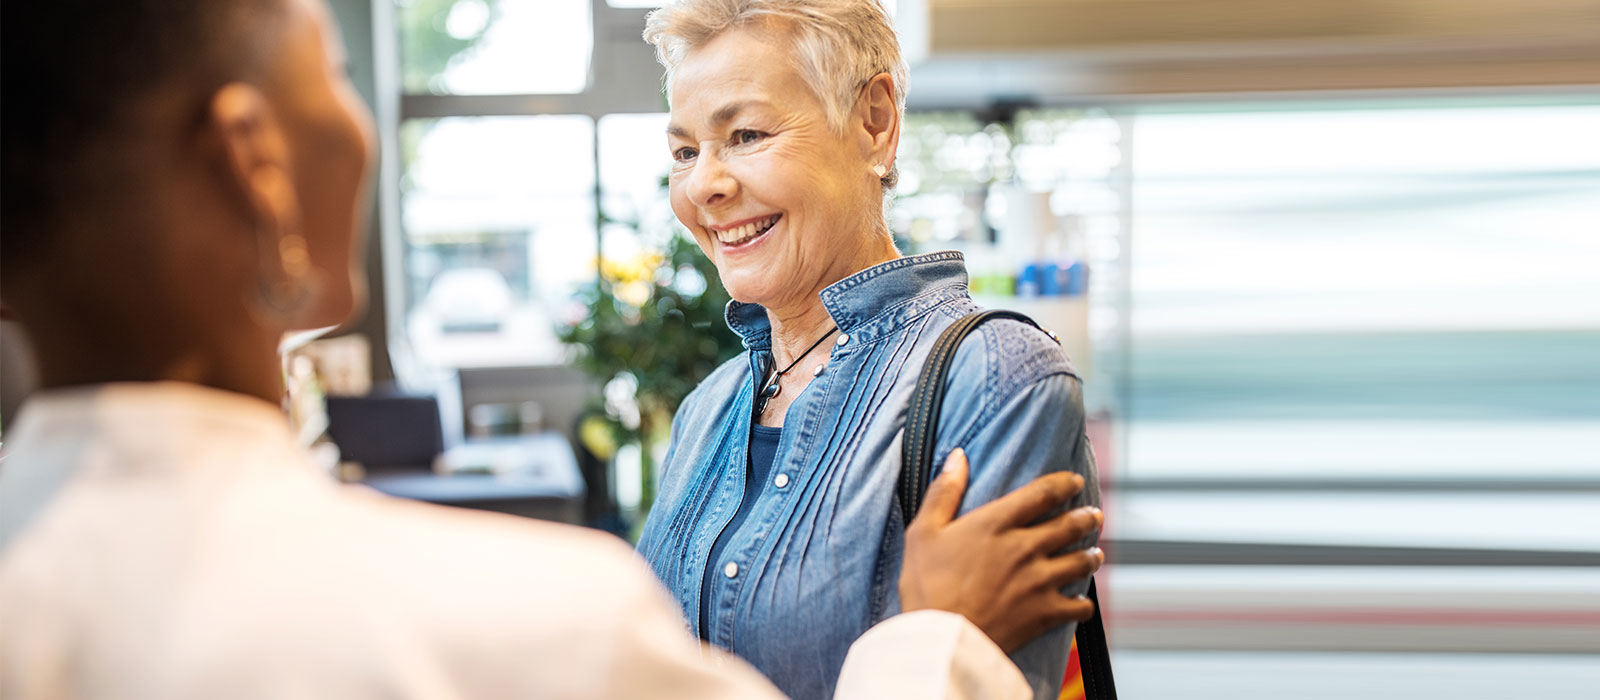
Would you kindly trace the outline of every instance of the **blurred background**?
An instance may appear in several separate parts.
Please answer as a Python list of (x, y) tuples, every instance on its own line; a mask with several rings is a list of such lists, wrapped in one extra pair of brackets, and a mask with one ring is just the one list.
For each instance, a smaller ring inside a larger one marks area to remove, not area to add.
[[(904, 253), (962, 249), (981, 304), (1026, 311), (1057, 332), (1082, 373), (1107, 495), (1110, 563), (1101, 580), (1119, 684), (1125, 698), (1581, 698), (1600, 684), (1600, 0), (903, 0), (891, 2), (912, 69), (892, 226)], [(698, 379), (740, 348), (720, 319), (725, 296), (711, 268), (673, 222), (663, 184), (668, 165), (660, 68), (639, 36), (651, 2), (615, 0), (330, 0), (342, 25), (354, 80), (376, 111), (384, 146), (367, 269), (375, 291), (362, 322), (319, 341), (286, 340), (295, 418), (335, 471), (397, 495), (587, 524), (628, 536), (648, 508), (672, 410)], [(15, 328), (0, 336), (6, 419), (29, 388), (29, 363)]]

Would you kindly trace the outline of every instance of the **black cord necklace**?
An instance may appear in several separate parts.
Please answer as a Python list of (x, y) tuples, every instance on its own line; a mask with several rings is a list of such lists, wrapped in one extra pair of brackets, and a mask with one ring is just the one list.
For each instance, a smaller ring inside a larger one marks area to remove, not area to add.
[(783, 376), (789, 372), (824, 341), (839, 331), (838, 327), (834, 326), (833, 328), (817, 340), (792, 362), (782, 370), (770, 375), (758, 395), (756, 408), (756, 412), (759, 417), (764, 412), (770, 399), (778, 395), (781, 390), (780, 381)]

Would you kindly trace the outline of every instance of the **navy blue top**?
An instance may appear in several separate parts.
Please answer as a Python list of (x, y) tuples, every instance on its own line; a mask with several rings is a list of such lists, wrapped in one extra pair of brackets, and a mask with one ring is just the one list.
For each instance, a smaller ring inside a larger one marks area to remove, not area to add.
[(699, 631), (702, 639), (708, 639), (708, 627), (706, 613), (711, 608), (710, 597), (713, 590), (713, 576), (723, 576), (722, 567), (715, 565), (733, 534), (737, 532), (751, 510), (762, 488), (768, 481), (783, 431), (781, 427), (771, 427), (753, 423), (744, 493), (739, 507), (732, 519), (715, 540), (708, 559), (713, 565), (706, 568), (701, 594), (700, 618)]

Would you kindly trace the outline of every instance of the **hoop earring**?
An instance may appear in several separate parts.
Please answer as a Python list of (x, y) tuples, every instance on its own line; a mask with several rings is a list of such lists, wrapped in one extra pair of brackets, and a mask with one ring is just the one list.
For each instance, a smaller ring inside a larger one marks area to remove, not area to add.
[(295, 318), (301, 313), (312, 296), (315, 285), (314, 273), (306, 240), (303, 236), (293, 233), (274, 235), (272, 231), (263, 230), (258, 234), (261, 250), (261, 266), (258, 290), (258, 300), (262, 309), (284, 325), (292, 325)]

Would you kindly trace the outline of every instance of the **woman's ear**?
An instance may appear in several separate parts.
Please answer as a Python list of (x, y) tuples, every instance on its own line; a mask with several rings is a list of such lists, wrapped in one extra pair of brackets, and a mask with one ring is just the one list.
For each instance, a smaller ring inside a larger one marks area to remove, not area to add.
[(887, 73), (880, 73), (868, 81), (859, 95), (856, 112), (861, 125), (861, 144), (870, 166), (880, 165), (886, 170), (892, 170), (900, 136), (901, 117), (900, 108), (895, 98), (894, 78)]
[(292, 173), (287, 135), (276, 120), (264, 95), (253, 86), (232, 82), (216, 92), (209, 103), (205, 127), (219, 146), (224, 173), (222, 186), (236, 193), (251, 230), (247, 232), (256, 248), (255, 292), (251, 296), (259, 320), (267, 327), (304, 328), (323, 281), (314, 266), (300, 220), (300, 204)]
[(292, 226), (298, 209), (291, 173), (287, 139), (273, 116), (265, 96), (255, 87), (241, 83), (231, 83), (218, 90), (208, 103), (206, 127), (220, 147), (228, 175), (227, 184), (237, 192), (249, 215), (257, 224), (280, 230)]

